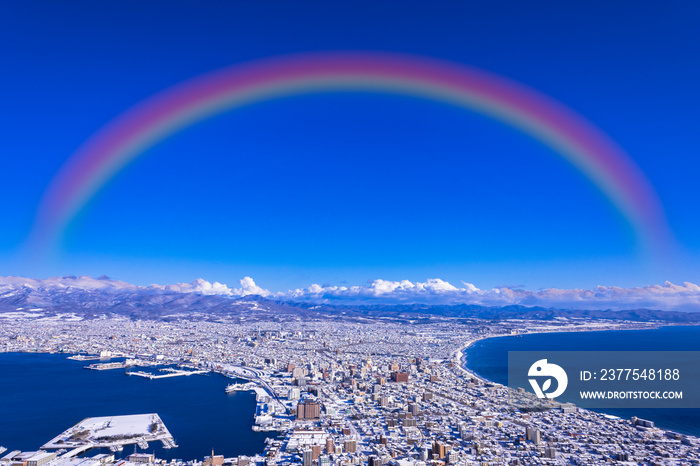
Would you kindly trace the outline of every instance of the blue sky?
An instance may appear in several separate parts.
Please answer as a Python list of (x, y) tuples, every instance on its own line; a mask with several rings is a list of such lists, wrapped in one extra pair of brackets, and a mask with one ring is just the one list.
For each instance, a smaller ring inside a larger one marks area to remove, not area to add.
[[(700, 220), (696, 214), (700, 141), (697, 137), (700, 71), (699, 5), (695, 2), (585, 2), (482, 2), (380, 2), (61, 2), (26, 2), (0, 4), (0, 39), (5, 46), (2, 94), (0, 194), (4, 213), (0, 226), (0, 275), (107, 275), (138, 284), (189, 281), (198, 277), (231, 283), (248, 274), (267, 289), (280, 290), (311, 284), (359, 284), (374, 279), (467, 281), (481, 287), (515, 285), (534, 289), (548, 287), (638, 286), (667, 280), (699, 282)], [(116, 115), (156, 92), (201, 73), (263, 57), (319, 50), (375, 50), (425, 55), (481, 68), (514, 79), (562, 102), (600, 127), (628, 152), (655, 186), (680, 245), (680, 254), (663, 267), (641, 260), (630, 227), (587, 179), (541, 143), (484, 116), (434, 102), (379, 94), (337, 94), (297, 96), (256, 104), (203, 121), (152, 148), (109, 183), (70, 226), (60, 255), (41, 264), (23, 262), (20, 251), (43, 191), (60, 166), (81, 143)]]

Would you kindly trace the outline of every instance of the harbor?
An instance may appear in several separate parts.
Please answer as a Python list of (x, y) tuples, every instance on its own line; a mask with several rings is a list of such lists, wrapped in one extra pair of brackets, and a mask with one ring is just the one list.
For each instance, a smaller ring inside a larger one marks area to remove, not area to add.
[(93, 448), (107, 448), (113, 452), (122, 451), (125, 445), (136, 445), (143, 450), (148, 449), (150, 441), (160, 441), (164, 448), (170, 448), (177, 447), (172, 436), (157, 413), (121, 416), (114, 416), (87, 418), (63, 432), (42, 446), (42, 449), (51, 450), (67, 451), (60, 457), (67, 459), (76, 457)]
[(252, 429), (254, 432), (279, 431), (280, 425), (274, 422), (274, 415), (288, 413), (288, 408), (277, 397), (273, 389), (267, 384), (265, 388), (259, 384), (260, 380), (255, 381), (250, 381), (243, 383), (233, 383), (226, 386), (225, 392), (229, 394), (243, 391), (254, 392), (256, 396), (256, 408), (254, 417), (255, 421)]

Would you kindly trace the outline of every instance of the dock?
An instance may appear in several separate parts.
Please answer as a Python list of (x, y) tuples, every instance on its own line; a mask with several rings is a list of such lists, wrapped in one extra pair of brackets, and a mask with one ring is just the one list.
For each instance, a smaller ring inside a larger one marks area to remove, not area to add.
[(61, 458), (69, 459), (93, 448), (108, 448), (113, 452), (122, 451), (125, 446), (135, 444), (142, 449), (148, 449), (148, 442), (155, 441), (161, 441), (164, 445), (168, 445), (172, 448), (177, 446), (172, 436), (160, 418), (156, 413), (147, 414), (90, 418), (85, 419), (42, 446), (42, 449), (70, 449)]
[(69, 459), (77, 456), (92, 448), (92, 446), (90, 445), (84, 445), (72, 449), (59, 457), (62, 459)]
[(86, 369), (95, 370), (106, 370), (119, 369), (129, 367), (137, 364), (132, 360), (126, 360), (128, 361), (121, 362), (103, 363), (99, 363), (91, 364), (85, 367)]
[(178, 448), (177, 447), (179, 446), (175, 443), (174, 439), (161, 439), (162, 444), (164, 449)]
[(167, 373), (163, 374), (155, 374), (143, 371), (128, 372), (125, 374), (142, 377), (150, 379), (159, 379), (172, 377), (185, 376), (206, 374), (211, 371), (206, 370), (188, 371), (172, 369), (173, 368), (166, 368), (160, 370)]
[(238, 391), (256, 391), (257, 385), (253, 382), (246, 382), (248, 383), (240, 384), (235, 383), (233, 384), (227, 385), (226, 390), (225, 388), (226, 393), (230, 393)]
[(80, 361), (99, 360), (101, 359), (99, 355), (89, 355), (77, 354), (79, 355), (74, 355), (67, 358), (67, 359), (71, 360)]

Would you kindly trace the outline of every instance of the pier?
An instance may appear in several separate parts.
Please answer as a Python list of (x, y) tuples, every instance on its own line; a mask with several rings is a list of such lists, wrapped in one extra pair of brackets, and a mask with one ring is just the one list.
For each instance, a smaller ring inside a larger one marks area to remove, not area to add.
[(79, 355), (74, 355), (67, 358), (67, 359), (71, 360), (80, 361), (99, 360), (101, 359), (99, 355), (89, 355), (77, 354)]
[(106, 370), (119, 369), (137, 365), (135, 360), (127, 360), (122, 362), (103, 363), (99, 363), (91, 364), (85, 367), (86, 369), (95, 370)]
[(72, 449), (61, 456), (61, 459), (67, 459), (75, 457), (93, 448), (92, 445), (85, 445)]
[(177, 447), (172, 436), (156, 412), (149, 414), (87, 418), (59, 435), (41, 447), (44, 449), (70, 449), (61, 457), (68, 459), (79, 455), (93, 448), (108, 448), (113, 452), (122, 451), (125, 446), (135, 444), (144, 450), (148, 448), (148, 442), (155, 441), (160, 441), (171, 448)]
[(166, 449), (177, 448), (178, 446), (175, 442), (173, 438), (169, 439), (165, 438), (167, 439), (161, 439), (162, 444), (164, 449)]
[(256, 391), (256, 395), (257, 393), (256, 388), (258, 388), (257, 384), (253, 382), (249, 382), (242, 384), (238, 384), (236, 383), (228, 385), (225, 389), (226, 393), (231, 393), (237, 391)]
[(208, 370), (187, 371), (174, 369), (170, 368), (165, 368), (160, 370), (167, 373), (161, 374), (155, 374), (143, 371), (127, 372), (126, 375), (132, 375), (146, 378), (151, 379), (158, 379), (181, 376), (187, 376), (201, 374), (205, 374), (209, 372)]

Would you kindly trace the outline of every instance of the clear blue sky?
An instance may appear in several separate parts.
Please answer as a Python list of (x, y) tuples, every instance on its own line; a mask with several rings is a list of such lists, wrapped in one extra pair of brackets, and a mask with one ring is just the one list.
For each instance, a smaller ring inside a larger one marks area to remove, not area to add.
[[(457, 284), (463, 280), (480, 286), (589, 287), (599, 284), (633, 286), (670, 280), (699, 282), (700, 217), (697, 213), (699, 160), (700, 4), (696, 2), (422, 2), (86, 1), (50, 2), (25, 1), (0, 3), (0, 40), (3, 46), (0, 195), (4, 212), (0, 224), (0, 275), (106, 275), (139, 284), (189, 281), (198, 277), (230, 283), (247, 274), (268, 289), (279, 290), (316, 283), (357, 284), (374, 278), (422, 280), (436, 276)], [(43, 191), (60, 166), (81, 143), (113, 117), (156, 92), (201, 73), (262, 57), (318, 50), (380, 50), (425, 55), (466, 64), (509, 77), (557, 99), (599, 126), (630, 154), (655, 186), (683, 252), (666, 268), (641, 262), (630, 230), (618, 213), (587, 179), (541, 143), (484, 116), (436, 103), (399, 96), (344, 94), (298, 96), (256, 104), (202, 121), (151, 149), (109, 183), (69, 228), (60, 257), (41, 265), (23, 262), (19, 253)]]

